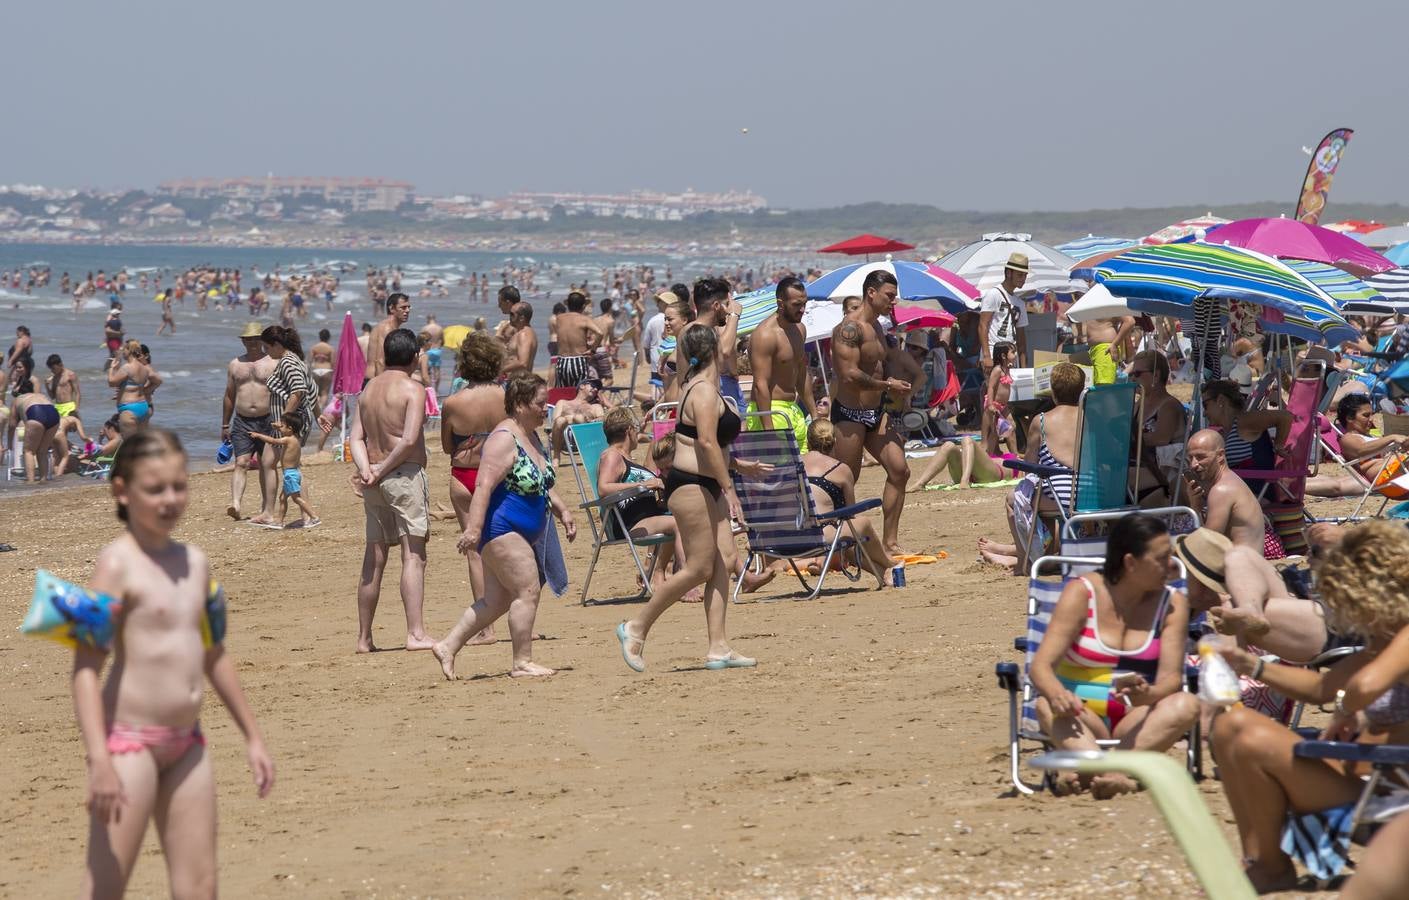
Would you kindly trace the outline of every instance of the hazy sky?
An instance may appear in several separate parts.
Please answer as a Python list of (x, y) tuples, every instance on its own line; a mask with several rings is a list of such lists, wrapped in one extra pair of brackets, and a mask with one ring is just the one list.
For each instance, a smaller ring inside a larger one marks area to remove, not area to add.
[(1335, 126), (1356, 128), (1334, 188), (1332, 201), (1409, 202), (1404, 49), (1409, 3), (1242, 0), (1163, 2), (840, 2), (788, 0), (681, 2), (308, 2), (21, 1), (7, 5), (0, 79), (7, 97), (0, 183), (150, 187), (165, 178), (192, 175), (324, 174), (385, 176), (412, 181), (421, 192), (498, 194), (512, 190), (753, 189), (776, 206), (813, 207), (875, 200), (982, 209), (1066, 209), (1283, 199), (1292, 205), (1309, 158), (1300, 151)]

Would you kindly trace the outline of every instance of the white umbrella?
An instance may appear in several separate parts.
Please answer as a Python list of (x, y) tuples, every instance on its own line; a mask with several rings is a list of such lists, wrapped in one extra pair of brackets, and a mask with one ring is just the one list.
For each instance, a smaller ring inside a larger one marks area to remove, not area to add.
[(1066, 316), (1069, 321), (1080, 323), (1093, 320), (1126, 316), (1140, 316), (1139, 312), (1130, 309), (1125, 298), (1115, 297), (1103, 284), (1096, 284), (1066, 310)]
[(803, 316), (803, 324), (806, 336), (805, 342), (810, 343), (829, 337), (845, 315), (842, 303), (827, 300), (817, 301), (807, 302)]
[(1391, 247), (1409, 241), (1409, 224), (1393, 226), (1378, 229), (1357, 237), (1369, 247), (1379, 249)]
[(979, 240), (953, 251), (939, 260), (937, 265), (961, 276), (983, 291), (1002, 283), (1003, 270), (1013, 252), (1025, 254), (1029, 261), (1029, 274), (1021, 292), (1070, 292), (1085, 285), (1074, 286), (1069, 273), (1078, 261), (1055, 249), (1032, 240), (1030, 234), (1012, 233), (989, 233)]

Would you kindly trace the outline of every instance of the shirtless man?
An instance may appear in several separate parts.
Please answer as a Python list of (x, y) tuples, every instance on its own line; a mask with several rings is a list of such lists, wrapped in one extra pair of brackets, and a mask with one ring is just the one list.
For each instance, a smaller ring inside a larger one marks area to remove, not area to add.
[(595, 375), (590, 355), (593, 349), (603, 338), (602, 332), (594, 320), (584, 313), (589, 305), (586, 296), (578, 291), (572, 291), (566, 299), (567, 311), (558, 315), (558, 357), (555, 365), (556, 385), (560, 387), (575, 387), (584, 379)]
[(1115, 384), (1118, 364), (1117, 356), (1135, 325), (1135, 317), (1124, 316), (1106, 319), (1097, 319), (1084, 323), (1084, 333), (1093, 369), (1093, 385)]
[[(357, 595), (359, 615), (357, 653), (373, 652), (372, 625), (390, 545), (399, 544), (401, 551), (400, 591), (406, 615), (406, 650), (428, 650), (434, 643), (425, 632), (422, 615), (427, 538), (429, 533), (428, 484), (425, 469), (427, 459), (423, 430), (426, 416), (424, 388), (410, 377), (418, 362), (418, 337), (408, 329), (398, 328), (385, 335), (379, 358), (384, 362), (381, 371), (364, 387), (354, 411), (350, 447), (364, 504), (366, 545)], [(410, 304), (402, 293), (400, 301)]]
[(1204, 526), (1226, 536), (1234, 545), (1255, 551), (1260, 559), (1263, 555), (1265, 528), (1264, 514), (1256, 497), (1239, 476), (1227, 467), (1222, 436), (1216, 431), (1205, 429), (1194, 434), (1187, 443), (1187, 459), (1190, 471), (1189, 485), (1191, 505), (1201, 513)]
[(501, 381), (517, 371), (531, 372), (538, 349), (538, 337), (531, 325), (533, 309), (529, 303), (521, 302), (514, 305), (509, 319), (514, 330), (509, 340), (501, 372)]
[(551, 360), (555, 366), (557, 356), (559, 352), (557, 326), (559, 314), (567, 312), (567, 306), (560, 302), (554, 304), (547, 323), (548, 337), (548, 350)]
[(805, 286), (797, 276), (787, 276), (778, 283), (776, 290), (777, 312), (762, 322), (753, 333), (749, 343), (748, 356), (753, 377), (752, 393), (748, 412), (772, 411), (776, 414), (764, 420), (746, 418), (748, 429), (783, 427), (776, 413), (781, 413), (796, 438), (801, 452), (807, 452), (807, 428), (810, 420), (817, 414), (805, 347), (805, 331), (801, 324), (807, 299)]
[(438, 397), (441, 381), (442, 358), (444, 349), (443, 328), (436, 320), (435, 316), (430, 314), (422, 331), (429, 337), (425, 353), (431, 378), (431, 386)]
[(498, 291), (497, 300), (499, 310), (506, 317), (495, 326), (494, 335), (507, 345), (513, 333), (512, 312), (515, 305), (521, 302), (521, 295), (517, 288), (510, 285), (505, 285)]
[(614, 374), (614, 367), (618, 350), (618, 336), (616, 332), (618, 317), (613, 305), (616, 301), (605, 297), (600, 304), (601, 314), (592, 319), (604, 336), (593, 351), (593, 365), (597, 373), (597, 377), (605, 383), (610, 384)]
[(387, 298), (388, 316), (373, 328), (369, 336), (366, 352), (366, 362), (364, 370), (364, 389), (368, 382), (382, 372), (385, 366), (383, 355), (386, 337), (393, 331), (402, 327), (409, 318), (411, 309), (410, 299), (405, 293), (395, 292)]
[(252, 433), (270, 433), (271, 396), (266, 384), (277, 363), (265, 354), (259, 324), (250, 321), (239, 335), (245, 351), (227, 365), (227, 380), (222, 407), (221, 439), (231, 441), (233, 463), (230, 503), (227, 507), (227, 515), (239, 522), (247, 472), (252, 458), (257, 454), (261, 456), (258, 476), (261, 490), (261, 511), (249, 521), (253, 524), (274, 527), (274, 508), (277, 497), (278, 476), (275, 450), (252, 437)]
[(318, 410), (324, 409), (329, 403), (335, 363), (335, 350), (330, 343), (331, 335), (329, 329), (321, 329), (318, 334), (319, 340), (308, 351), (309, 364), (312, 376), (318, 389)]
[(361, 326), (359, 335), (357, 341), (365, 360), (367, 358), (369, 341), (372, 330), (372, 326), (368, 323), (363, 322)]
[(560, 401), (554, 406), (551, 441), (555, 464), (560, 462), (561, 453), (565, 446), (564, 436), (565, 430), (569, 425), (602, 420), (606, 413), (600, 397), (601, 383), (599, 379), (589, 378), (579, 383), (577, 395), (571, 399)]
[(696, 281), (693, 288), (693, 295), (696, 308), (696, 319), (689, 324), (703, 324), (715, 328), (718, 336), (718, 346), (721, 396), (733, 399), (737, 408), (743, 409), (745, 403), (737, 377), (737, 329), (742, 310), (740, 304), (733, 298), (728, 282), (723, 279), (706, 277)]
[(860, 474), (863, 447), (887, 472), (883, 495), (883, 547), (893, 556), (904, 555), (898, 544), (898, 530), (909, 472), (901, 440), (895, 429), (884, 427), (883, 404), (886, 393), (908, 397), (913, 385), (893, 377), (882, 377), (887, 345), (878, 318), (885, 313), (892, 316), (899, 288), (894, 275), (881, 269), (869, 273), (863, 282), (862, 305), (841, 322), (832, 332), (832, 358), (836, 393), (829, 412), (836, 431), (835, 456), (849, 465), (855, 478)]
[(59, 354), (51, 354), (45, 362), (52, 375), (48, 381), (49, 395), (60, 417), (75, 415), (80, 403), (80, 390), (77, 376), (74, 371), (65, 367)]

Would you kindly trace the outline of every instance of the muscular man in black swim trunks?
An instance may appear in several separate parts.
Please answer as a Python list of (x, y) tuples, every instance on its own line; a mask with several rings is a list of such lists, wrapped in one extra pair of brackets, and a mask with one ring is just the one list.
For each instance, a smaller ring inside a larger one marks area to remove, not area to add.
[(892, 556), (903, 554), (898, 545), (898, 531), (909, 471), (900, 437), (885, 421), (882, 406), (886, 393), (908, 396), (913, 386), (899, 379), (882, 377), (886, 350), (884, 334), (878, 320), (881, 315), (893, 315), (898, 289), (894, 274), (880, 269), (867, 275), (863, 283), (862, 305), (836, 327), (832, 334), (832, 361), (836, 379), (830, 417), (836, 429), (835, 457), (847, 463), (854, 475), (859, 477), (863, 448), (887, 471), (883, 497), (883, 545)]

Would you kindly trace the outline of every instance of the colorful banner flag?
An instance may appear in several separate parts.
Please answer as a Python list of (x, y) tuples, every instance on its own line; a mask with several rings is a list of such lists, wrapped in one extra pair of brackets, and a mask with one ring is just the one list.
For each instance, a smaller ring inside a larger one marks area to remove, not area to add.
[(1322, 140), (1314, 152), (1305, 177), (1296, 212), (1296, 219), (1309, 224), (1317, 224), (1325, 205), (1328, 192), (1346, 146), (1353, 134), (1353, 129), (1343, 128), (1331, 131)]

